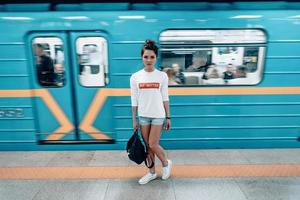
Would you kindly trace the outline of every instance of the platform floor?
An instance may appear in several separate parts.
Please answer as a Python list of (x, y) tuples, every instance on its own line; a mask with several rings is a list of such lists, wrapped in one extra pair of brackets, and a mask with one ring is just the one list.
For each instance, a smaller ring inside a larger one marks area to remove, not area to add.
[[(300, 149), (235, 149), (233, 150), (171, 150), (166, 152), (168, 156), (174, 163), (171, 178), (165, 181), (160, 178), (142, 186), (137, 183), (138, 179), (148, 170), (144, 167), (136, 165), (128, 159), (125, 151), (46, 151), (12, 152), (0, 152), (0, 200), (88, 200), (135, 200), (139, 199), (152, 200), (192, 200), (196, 199), (207, 200), (300, 200)], [(160, 175), (160, 163), (158, 163), (157, 171)]]

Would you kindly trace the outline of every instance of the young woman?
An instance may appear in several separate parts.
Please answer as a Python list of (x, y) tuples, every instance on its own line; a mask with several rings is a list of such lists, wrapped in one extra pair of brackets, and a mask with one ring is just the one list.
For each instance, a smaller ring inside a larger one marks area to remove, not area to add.
[[(167, 74), (156, 69), (154, 66), (157, 60), (158, 48), (152, 40), (146, 40), (141, 51), (142, 61), (143, 59), (144, 68), (133, 74), (130, 79), (131, 94), (132, 112), (133, 128), (138, 130), (138, 124), (136, 118), (137, 111), (139, 118), (139, 123), (143, 137), (149, 149), (149, 155), (155, 162), (155, 155), (159, 158), (162, 163), (162, 179), (165, 180), (169, 178), (172, 166), (172, 161), (166, 158), (165, 150), (159, 145), (159, 142), (163, 126), (165, 123), (165, 129), (169, 130), (171, 127), (169, 106), (168, 87), (168, 79)], [(155, 164), (144, 177), (139, 180), (139, 184), (145, 184), (157, 177), (155, 170)]]

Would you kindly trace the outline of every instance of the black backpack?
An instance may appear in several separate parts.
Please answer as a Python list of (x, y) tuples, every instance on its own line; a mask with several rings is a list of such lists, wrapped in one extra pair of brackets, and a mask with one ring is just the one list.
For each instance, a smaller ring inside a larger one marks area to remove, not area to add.
[[(145, 162), (145, 164), (148, 168), (152, 168), (154, 165), (154, 163), (151, 158), (148, 158), (148, 154), (147, 147), (145, 147), (141, 140), (137, 130), (136, 129), (134, 133), (131, 137), (127, 143), (127, 144), (126, 148), (129, 159), (133, 161), (138, 164), (140, 164), (143, 162)], [(149, 164), (149, 159), (150, 161), (151, 164)]]

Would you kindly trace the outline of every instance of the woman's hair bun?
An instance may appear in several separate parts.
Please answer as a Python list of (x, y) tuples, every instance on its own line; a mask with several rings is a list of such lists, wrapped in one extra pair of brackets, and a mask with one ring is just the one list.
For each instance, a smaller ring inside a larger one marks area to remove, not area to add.
[(149, 47), (154, 47), (155, 46), (155, 42), (151, 40), (147, 39), (144, 44), (145, 48), (146, 46)]
[(154, 52), (156, 55), (157, 57), (158, 52), (158, 48), (153, 40), (147, 39), (144, 43), (141, 53), (142, 56), (145, 50), (150, 50), (154, 51)]

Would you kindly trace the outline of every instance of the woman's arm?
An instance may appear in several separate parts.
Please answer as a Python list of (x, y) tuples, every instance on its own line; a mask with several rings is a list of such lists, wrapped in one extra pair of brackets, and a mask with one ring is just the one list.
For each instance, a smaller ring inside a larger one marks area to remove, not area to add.
[(164, 101), (163, 103), (166, 115), (166, 119), (165, 128), (166, 130), (170, 130), (171, 128), (171, 123), (170, 112), (169, 105), (169, 101)]
[(139, 129), (138, 128), (137, 120), (136, 120), (137, 106), (132, 106), (132, 114), (133, 128), (135, 130)]
[(137, 98), (137, 94), (138, 90), (136, 85), (134, 77), (132, 76), (130, 79), (131, 96), (132, 113), (133, 129), (136, 130), (138, 129), (137, 120), (136, 121), (137, 107), (138, 103), (136, 102), (138, 101)]
[(166, 130), (170, 130), (171, 126), (170, 115), (169, 100), (168, 89), (168, 78), (167, 74), (165, 74), (164, 79), (162, 85), (162, 91), (161, 89), (162, 94), (163, 104), (166, 116), (166, 120), (165, 127)]

